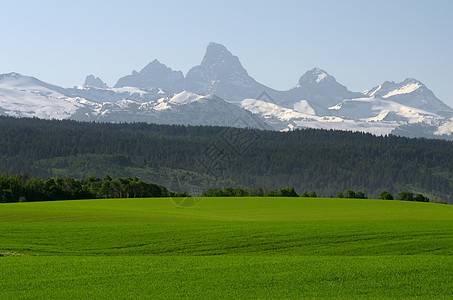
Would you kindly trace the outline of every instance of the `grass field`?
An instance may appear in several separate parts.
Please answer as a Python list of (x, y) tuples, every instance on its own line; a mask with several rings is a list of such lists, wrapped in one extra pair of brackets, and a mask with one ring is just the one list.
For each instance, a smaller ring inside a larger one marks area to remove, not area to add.
[(194, 208), (178, 209), (170, 199), (156, 199), (116, 199), (0, 204), (0, 257), (0, 299), (35, 298), (55, 299), (80, 298), (260, 298), (392, 298), (453, 299), (453, 206), (426, 203), (374, 200), (304, 198), (202, 198)]

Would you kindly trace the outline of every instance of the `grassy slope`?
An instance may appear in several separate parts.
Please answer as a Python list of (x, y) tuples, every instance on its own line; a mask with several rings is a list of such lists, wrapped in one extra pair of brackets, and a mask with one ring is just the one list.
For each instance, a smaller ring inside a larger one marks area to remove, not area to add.
[(178, 209), (170, 199), (92, 200), (4, 204), (0, 205), (0, 252), (18, 252), (28, 256), (0, 258), (0, 298), (35, 297), (119, 297), (123, 298), (152, 297), (200, 297), (211, 298), (220, 296), (249, 298), (352, 297), (408, 297), (435, 298), (453, 297), (453, 206), (395, 201), (366, 200), (290, 198), (203, 198), (195, 208)]

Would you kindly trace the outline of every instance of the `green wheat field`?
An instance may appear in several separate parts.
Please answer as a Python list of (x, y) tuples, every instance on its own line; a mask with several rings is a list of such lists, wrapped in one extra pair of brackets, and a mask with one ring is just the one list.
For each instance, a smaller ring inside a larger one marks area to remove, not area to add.
[(168, 198), (87, 200), (0, 204), (0, 299), (137, 299), (141, 298), (264, 299), (325, 298), (380, 299), (384, 298), (453, 299), (453, 206), (428, 203), (376, 200), (309, 198), (247, 198), (200, 198), (188, 199), (181, 208)]

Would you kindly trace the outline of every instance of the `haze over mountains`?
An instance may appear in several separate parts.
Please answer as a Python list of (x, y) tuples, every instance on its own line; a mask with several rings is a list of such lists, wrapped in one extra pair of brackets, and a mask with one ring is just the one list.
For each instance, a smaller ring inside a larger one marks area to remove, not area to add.
[(112, 89), (99, 78), (90, 74), (83, 85), (72, 88), (64, 88), (45, 83), (35, 78), (14, 73), (0, 75), (0, 115), (110, 122), (143, 122), (165, 124), (211, 125), (280, 130), (291, 130), (305, 127), (361, 131), (376, 134), (395, 134), (414, 137), (431, 137), (453, 139), (453, 109), (441, 101), (423, 83), (411, 78), (398, 83), (387, 81), (364, 92), (352, 92), (325, 71), (317, 68), (305, 72), (291, 89), (284, 91), (275, 90), (258, 82), (249, 75), (236, 56), (230, 53), (222, 44), (210, 43), (200, 64), (191, 68), (185, 76), (182, 72), (173, 70), (157, 60), (152, 61), (139, 72), (135, 71), (119, 79)]

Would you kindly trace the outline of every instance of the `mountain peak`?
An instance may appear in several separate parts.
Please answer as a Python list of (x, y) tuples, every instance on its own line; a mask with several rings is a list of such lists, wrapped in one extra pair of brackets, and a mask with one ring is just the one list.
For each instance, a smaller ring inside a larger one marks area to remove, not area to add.
[(418, 84), (422, 86), (423, 85), (425, 85), (422, 82), (414, 78), (407, 78), (400, 84)]
[(240, 62), (238, 57), (233, 55), (226, 47), (220, 44), (211, 42), (207, 47), (206, 52), (200, 65), (194, 67), (190, 69), (186, 76), (186, 89), (201, 95), (214, 94), (224, 99), (236, 101), (251, 97), (256, 97), (263, 92), (266, 88), (255, 81), (247, 72)]
[(146, 65), (138, 74), (140, 74), (143, 76), (148, 76), (146, 75), (153, 76), (158, 76), (164, 73), (169, 73), (174, 72), (171, 68), (167, 67), (167, 66), (156, 59), (154, 59), (154, 60)]
[(385, 99), (389, 100), (408, 106), (424, 110), (433, 113), (442, 114), (446, 112), (452, 113), (452, 109), (436, 97), (432, 91), (426, 87), (423, 83), (416, 79), (412, 78), (406, 78), (403, 82), (386, 81), (380, 85), (366, 92), (365, 94), (370, 97)]
[(165, 64), (161, 63), (158, 59), (154, 59), (154, 60), (147, 64), (141, 71), (142, 72), (148, 68), (157, 67), (164, 67), (168, 68)]
[(424, 84), (420, 81), (414, 78), (410, 77), (408, 78), (407, 78), (403, 81), (399, 82), (391, 81), (385, 81), (382, 85), (382, 87), (399, 87), (411, 84), (417, 84), (421, 86), (424, 86)]
[(12, 72), (10, 73), (0, 74), (0, 81), (11, 79), (17, 79), (25, 76), (22, 76), (24, 75), (18, 73)]
[(213, 51), (217, 50), (218, 51), (228, 51), (226, 47), (224, 45), (214, 42), (210, 42), (207, 47), (207, 50)]
[(299, 80), (299, 85), (308, 84), (312, 85), (315, 84), (325, 84), (329, 83), (336, 82), (335, 78), (329, 74), (325, 71), (319, 68), (313, 68), (305, 73)]
[(84, 85), (86, 87), (92, 87), (101, 88), (105, 89), (108, 88), (107, 84), (104, 83), (99, 77), (95, 77), (93, 74), (86, 76), (85, 82)]
[(125, 76), (119, 79), (114, 88), (129, 86), (141, 88), (160, 88), (173, 93), (181, 92), (184, 88), (184, 76), (181, 71), (175, 71), (165, 65), (156, 59), (149, 63), (139, 72), (133, 71), (131, 75)]
[(320, 74), (327, 74), (327, 72), (322, 69), (318, 68), (319, 67), (315, 67), (310, 70), (306, 72), (309, 72), (307, 73)]
[(302, 100), (308, 100), (312, 106), (315, 106), (315, 112), (322, 114), (326, 113), (328, 108), (337, 104), (344, 99), (358, 98), (364, 95), (361, 93), (350, 92), (345, 86), (337, 82), (335, 78), (322, 69), (318, 68), (314, 68), (304, 73), (305, 74), (301, 76), (297, 85), (289, 91), (290, 97), (287, 97), (286, 101), (287, 108)]
[(239, 59), (235, 56), (223, 45), (217, 43), (211, 42), (207, 46), (205, 55), (201, 63), (202, 66), (209, 66), (215, 64), (231, 64), (240, 65)]
[(369, 91), (376, 97), (388, 98), (392, 96), (406, 94), (414, 93), (415, 92), (419, 93), (423, 92), (423, 89), (419, 89), (425, 87), (423, 83), (413, 78), (406, 78), (403, 82), (386, 81), (381, 85)]

